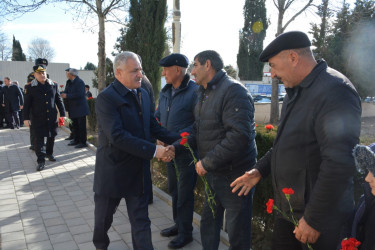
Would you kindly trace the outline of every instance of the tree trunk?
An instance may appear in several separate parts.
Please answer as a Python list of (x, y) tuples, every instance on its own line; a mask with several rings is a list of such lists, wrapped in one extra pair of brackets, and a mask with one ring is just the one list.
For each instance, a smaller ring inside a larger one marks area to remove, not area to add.
[(97, 0), (98, 17), (99, 23), (98, 44), (98, 89), (100, 93), (106, 86), (105, 85), (106, 66), (105, 59), (106, 61), (105, 44), (105, 19), (101, 7), (102, 9), (101, 1)]

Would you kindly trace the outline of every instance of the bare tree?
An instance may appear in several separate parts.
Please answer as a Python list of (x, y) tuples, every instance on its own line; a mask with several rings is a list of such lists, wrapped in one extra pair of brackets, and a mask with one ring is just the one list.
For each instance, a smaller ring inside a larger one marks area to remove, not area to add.
[(46, 58), (48, 61), (52, 61), (55, 55), (55, 50), (50, 46), (50, 42), (48, 40), (41, 38), (34, 38), (30, 43), (28, 48), (29, 56), (33, 59), (35, 60), (37, 58)]
[(1, 61), (6, 61), (8, 60), (10, 56), (12, 51), (11, 50), (10, 42), (9, 41), (5, 34), (0, 31), (0, 55)]
[(42, 5), (50, 3), (59, 3), (64, 2), (68, 4), (70, 11), (74, 10), (76, 13), (76, 19), (82, 20), (84, 25), (90, 24), (93, 17), (97, 20), (94, 25), (90, 27), (91, 29), (98, 28), (98, 86), (99, 92), (105, 88), (105, 77), (106, 73), (105, 62), (106, 58), (105, 47), (105, 22), (115, 22), (124, 24), (125, 20), (125, 16), (120, 13), (128, 10), (128, 0), (28, 0), (22, 1), (2, 0), (0, 3), (0, 14), (7, 14), (7, 18), (12, 15), (16, 17), (25, 13), (34, 11), (40, 8)]
[[(303, 0), (305, 1), (299, 0), (273, 0), (273, 2), (276, 7), (278, 11), (278, 16), (277, 31), (276, 36), (282, 34), (290, 23), (294, 21), (299, 15), (307, 10), (312, 5), (314, 0)], [(278, 100), (279, 80), (275, 78), (272, 81), (272, 90), (271, 105), (270, 122), (274, 124), (278, 122), (279, 116), (279, 102)], [(290, 10), (292, 5), (296, 3), (302, 4), (300, 3), (304, 2), (302, 7), (298, 10), (293, 9), (294, 15), (290, 19), (286, 21), (283, 26), (284, 17), (288, 9)]]

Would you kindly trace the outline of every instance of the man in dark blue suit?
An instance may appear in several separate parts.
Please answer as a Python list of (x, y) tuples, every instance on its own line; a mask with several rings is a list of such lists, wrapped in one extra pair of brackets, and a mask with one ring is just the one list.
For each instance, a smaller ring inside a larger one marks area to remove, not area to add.
[(20, 126), (20, 119), (18, 114), (19, 110), (23, 109), (24, 99), (22, 93), (18, 86), (16, 85), (11, 84), (11, 81), (9, 77), (5, 77), (4, 80), (5, 85), (6, 85), (3, 89), (4, 97), (2, 106), (5, 107), (6, 119), (11, 129), (15, 129), (15, 126), (18, 130)]
[(87, 147), (86, 141), (87, 141), (86, 117), (89, 113), (89, 107), (86, 98), (85, 88), (85, 84), (82, 79), (79, 78), (77, 69), (72, 68), (68, 68), (66, 71), (66, 75), (68, 79), (64, 93), (60, 94), (62, 98), (66, 98), (66, 108), (73, 123), (74, 139), (67, 145), (71, 146), (75, 146), (75, 148), (80, 148)]
[(98, 147), (96, 155), (96, 162), (94, 179), (95, 221), (93, 241), (96, 249), (108, 249), (109, 239), (107, 233), (113, 221), (113, 215), (122, 198), (125, 198), (129, 219), (131, 226), (133, 249), (153, 249), (151, 238), (150, 221), (148, 215), (148, 204), (150, 193), (144, 188), (151, 184), (150, 171), (150, 160), (154, 157), (170, 161), (174, 157), (174, 153), (171, 149), (152, 143), (152, 136), (168, 144), (177, 140), (179, 136), (169, 134), (167, 130), (160, 126), (153, 115), (151, 101), (146, 91), (141, 88), (142, 68), (138, 57), (135, 53), (126, 51), (116, 56), (114, 66), (115, 81), (111, 84), (98, 95), (96, 103), (96, 110), (98, 122)]

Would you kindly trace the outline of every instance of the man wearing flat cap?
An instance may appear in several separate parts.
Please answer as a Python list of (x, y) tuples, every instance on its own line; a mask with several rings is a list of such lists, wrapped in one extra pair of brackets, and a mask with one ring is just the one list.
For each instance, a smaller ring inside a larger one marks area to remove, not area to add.
[(289, 215), (289, 206), (282, 189), (291, 187), (295, 193), (289, 197), (294, 215), (299, 221), (298, 227), (284, 219), (280, 214), (276, 213), (274, 229), (273, 249), (307, 249), (306, 243), (310, 243), (314, 250), (319, 249), (335, 249), (340, 241), (340, 230), (353, 207), (353, 175), (355, 171), (354, 159), (352, 155), (352, 149), (359, 141), (361, 121), (361, 106), (360, 99), (352, 83), (346, 77), (336, 70), (329, 68), (324, 60), (316, 61), (310, 48), (311, 43), (305, 33), (295, 31), (282, 34), (269, 44), (260, 55), (260, 61), (268, 62), (271, 68), (271, 76), (278, 78), (283, 82), (287, 93), (282, 107), (280, 124), (273, 146), (257, 164), (255, 168), (234, 181), (231, 185), (234, 192), (241, 188), (239, 195), (246, 194), (261, 179), (271, 174), (274, 192), (274, 204)]
[[(186, 56), (182, 54), (174, 53), (160, 60), (159, 65), (163, 67), (162, 75), (164, 76), (167, 84), (161, 91), (160, 95), (159, 104), (155, 114), (162, 126), (178, 136), (183, 132), (191, 133), (194, 120), (194, 108), (197, 100), (197, 96), (196, 92), (199, 87), (190, 78), (187, 69), (189, 62)], [(193, 191), (195, 186), (196, 180), (193, 157), (189, 151), (186, 150), (176, 155), (175, 160), (167, 164), (168, 178), (168, 188), (172, 198), (172, 206), (174, 225), (161, 231), (161, 236), (168, 237), (178, 235), (168, 245), (171, 249), (181, 248), (192, 241), (192, 233), (193, 229), (192, 225), (194, 205), (194, 195)]]
[[(36, 65), (33, 67), (35, 79), (31, 81), (31, 87), (29, 87), (25, 96), (24, 116), (24, 124), (27, 126), (32, 125), (31, 129), (34, 130), (35, 140), (34, 146), (38, 165), (36, 169), (38, 171), (44, 170), (45, 164), (45, 158), (47, 158), (51, 161), (56, 161), (53, 155), (53, 149), (55, 137), (57, 134), (57, 112), (56, 105), (59, 110), (61, 117), (65, 117), (65, 109), (60, 94), (57, 83), (54, 82), (47, 78), (46, 70), (46, 66), (42, 65)], [(44, 143), (44, 137), (47, 137), (46, 150), (45, 154), (42, 149)], [(32, 115), (32, 124), (30, 118)]]
[(61, 95), (66, 101), (66, 108), (73, 123), (73, 133), (74, 137), (72, 141), (67, 145), (71, 146), (75, 146), (75, 148), (82, 148), (87, 147), (87, 143), (86, 145), (87, 138), (86, 117), (89, 113), (89, 107), (86, 99), (85, 90), (85, 84), (83, 80), (79, 78), (77, 70), (73, 68), (69, 68), (65, 70), (68, 81), (67, 79), (65, 90)]

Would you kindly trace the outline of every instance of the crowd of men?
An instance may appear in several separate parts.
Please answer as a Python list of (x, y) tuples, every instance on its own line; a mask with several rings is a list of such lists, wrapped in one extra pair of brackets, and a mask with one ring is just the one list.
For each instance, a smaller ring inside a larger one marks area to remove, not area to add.
[[(342, 231), (354, 210), (353, 177), (359, 157), (352, 154), (352, 150), (359, 141), (361, 118), (361, 101), (353, 85), (343, 74), (329, 67), (324, 60), (316, 61), (310, 48), (311, 43), (305, 33), (292, 31), (281, 34), (264, 49), (260, 56), (260, 61), (269, 63), (272, 77), (281, 80), (285, 87), (287, 94), (284, 100), (277, 135), (272, 148), (258, 161), (255, 139), (254, 102), (247, 89), (223, 70), (224, 63), (218, 52), (211, 50), (202, 51), (195, 56), (192, 72), (193, 81), (187, 71), (189, 60), (185, 55), (175, 53), (159, 60), (167, 84), (161, 91), (156, 112), (151, 85), (144, 74), (140, 57), (133, 52), (125, 51), (116, 56), (113, 66), (115, 80), (98, 95), (96, 102), (98, 141), (94, 178), (95, 219), (93, 241), (96, 249), (107, 249), (110, 243), (108, 232), (121, 199), (125, 198), (131, 229), (133, 249), (153, 249), (151, 234), (151, 224), (148, 214), (148, 205), (152, 199), (150, 161), (153, 157), (167, 162), (168, 186), (172, 199), (173, 226), (164, 229), (159, 233), (165, 237), (177, 236), (167, 244), (170, 249), (181, 248), (193, 241), (192, 228), (194, 201), (194, 187), (198, 176), (205, 176), (213, 197), (206, 196), (201, 217), (200, 230), (203, 249), (218, 249), (225, 210), (227, 232), (229, 237), (230, 249), (251, 249), (251, 224), (254, 187), (261, 179), (271, 175), (275, 206), (288, 215), (291, 211), (299, 223), (294, 224), (279, 213), (275, 213), (272, 249), (337, 249), (342, 239), (353, 235)], [(31, 125), (33, 131), (39, 170), (44, 169), (44, 157), (53, 160), (53, 142), (56, 135), (57, 105), (61, 117), (65, 116), (66, 107), (73, 122), (70, 146), (86, 147), (86, 116), (89, 111), (85, 99), (89, 94), (76, 70), (70, 68), (66, 70), (68, 80), (64, 93), (60, 94), (56, 84), (47, 78), (45, 64), (35, 64), (34, 69), (34, 79), (25, 91), (24, 115), (26, 124)], [(366, 159), (373, 159), (361, 165), (370, 172), (366, 178), (370, 192), (370, 206), (374, 206), (375, 184), (374, 171), (375, 155), (366, 147)], [(364, 249), (375, 249), (374, 237), (365, 237), (369, 231), (368, 220), (364, 219), (360, 235)], [(293, 188), (294, 194), (287, 200), (282, 188)], [(181, 133), (188, 135), (187, 142), (191, 150), (181, 144)], [(46, 153), (40, 150), (46, 136), (47, 142)], [(369, 212), (371, 224), (374, 229), (373, 213)], [(8, 116), (15, 117), (14, 113), (7, 111)], [(64, 108), (62, 97), (67, 102)], [(23, 103), (19, 101), (18, 111)]]

